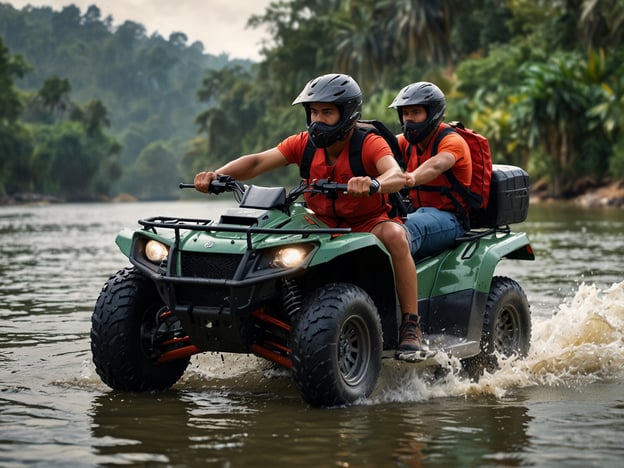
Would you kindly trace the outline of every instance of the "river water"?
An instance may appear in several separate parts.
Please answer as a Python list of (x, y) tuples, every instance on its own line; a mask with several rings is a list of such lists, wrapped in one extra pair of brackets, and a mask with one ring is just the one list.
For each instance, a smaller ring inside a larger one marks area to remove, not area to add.
[(276, 370), (256, 357), (214, 354), (194, 356), (185, 375), (171, 391), (152, 394), (116, 393), (101, 383), (91, 362), (89, 334), (93, 304), (108, 276), (128, 264), (113, 242), (122, 227), (136, 227), (137, 218), (160, 215), (215, 218), (228, 202), (207, 202), (108, 204), (80, 204), (0, 207), (0, 466), (137, 466), (166, 467), (309, 466), (348, 467), (510, 466), (621, 467), (624, 452), (624, 209), (588, 209), (559, 204), (531, 206), (528, 222), (513, 227), (528, 232), (537, 257), (536, 262), (503, 262), (496, 273), (510, 276), (522, 285), (531, 304), (533, 325), (532, 346), (526, 360), (505, 362), (499, 371), (472, 384), (450, 372), (443, 380), (433, 381), (407, 364), (385, 363), (377, 390), (368, 400), (347, 408), (317, 409), (306, 406), (286, 372)]

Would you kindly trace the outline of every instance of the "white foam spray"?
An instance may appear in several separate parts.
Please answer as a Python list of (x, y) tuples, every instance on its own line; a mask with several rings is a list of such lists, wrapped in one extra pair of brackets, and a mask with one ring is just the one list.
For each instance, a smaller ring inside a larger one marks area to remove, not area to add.
[(370, 403), (394, 401), (419, 401), (443, 397), (487, 395), (500, 398), (514, 388), (532, 386), (572, 386), (609, 378), (621, 378), (624, 374), (624, 281), (603, 290), (593, 285), (581, 284), (573, 298), (563, 303), (547, 318), (533, 317), (531, 347), (526, 358), (499, 359), (500, 368), (491, 374), (486, 372), (477, 383), (461, 375), (461, 366), (457, 360), (440, 356), (440, 362), (448, 372), (444, 377), (436, 379), (415, 369), (411, 370), (402, 366), (391, 366), (384, 377), (384, 388), (372, 399)]

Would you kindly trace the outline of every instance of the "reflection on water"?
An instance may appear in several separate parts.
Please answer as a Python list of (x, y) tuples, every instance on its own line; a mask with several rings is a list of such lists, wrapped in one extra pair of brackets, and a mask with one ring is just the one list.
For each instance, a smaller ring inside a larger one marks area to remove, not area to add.
[(473, 466), (480, 465), (619, 466), (622, 453), (620, 438), (624, 428), (624, 280), (622, 273), (624, 254), (624, 213), (617, 210), (580, 210), (574, 207), (547, 205), (532, 208), (528, 221), (519, 227), (527, 231), (537, 256), (536, 262), (503, 262), (496, 273), (513, 277), (524, 287), (532, 307), (534, 335), (527, 359), (502, 361), (502, 369), (474, 383), (462, 378), (457, 361), (439, 355), (446, 372), (428, 373), (392, 360), (385, 362), (379, 386), (370, 398), (349, 408), (311, 409), (304, 405), (288, 373), (252, 356), (209, 354), (194, 356), (184, 378), (170, 391), (147, 395), (112, 392), (99, 380), (92, 367), (88, 337), (93, 303), (107, 277), (128, 263), (114, 245), (114, 235), (123, 227), (135, 227), (137, 218), (160, 215), (195, 216), (201, 211), (214, 218), (228, 202), (108, 205), (71, 205), (0, 208), (0, 443), (0, 465), (89, 466), (111, 464), (146, 466), (288, 466)]
[[(492, 458), (504, 463), (522, 460), (521, 454), (531, 444), (526, 431), (531, 419), (522, 401), (487, 399), (469, 401), (458, 399), (426, 402), (420, 405), (399, 405), (359, 406), (330, 410), (311, 410), (294, 401), (268, 400), (273, 411), (266, 411), (248, 397), (217, 393), (193, 393), (181, 391), (162, 394), (157, 397), (158, 414), (153, 413), (155, 396), (109, 394), (95, 398), (90, 414), (98, 461), (134, 461), (191, 466), (207, 462), (235, 466), (293, 466), (302, 463), (306, 466), (327, 466), (330, 459), (340, 466), (385, 466), (394, 460), (406, 466), (420, 466), (432, 453), (436, 454), (436, 463), (445, 466), (470, 466), (474, 460)], [(275, 447), (275, 452), (266, 448)]]
[[(245, 426), (241, 416), (245, 413), (244, 404), (211, 394), (210, 408), (202, 408), (202, 416), (198, 417), (192, 414), (198, 411), (198, 404), (182, 395), (172, 391), (157, 395), (127, 395), (113, 393), (95, 397), (90, 414), (92, 421), (92, 435), (95, 440), (93, 445), (100, 460), (156, 462), (195, 465), (206, 461), (206, 456), (197, 448), (213, 446), (216, 454), (228, 444), (231, 449), (244, 440)], [(203, 433), (215, 433), (210, 439)], [(209, 432), (202, 429), (209, 428)]]

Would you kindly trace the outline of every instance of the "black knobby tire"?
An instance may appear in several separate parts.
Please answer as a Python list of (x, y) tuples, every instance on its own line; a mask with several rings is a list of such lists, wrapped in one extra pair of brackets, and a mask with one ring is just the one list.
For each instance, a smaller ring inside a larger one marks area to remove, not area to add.
[(116, 390), (141, 392), (167, 389), (177, 382), (188, 366), (191, 358), (187, 357), (160, 364), (156, 360), (161, 351), (158, 347), (158, 339), (170, 331), (172, 319), (158, 320), (159, 314), (166, 309), (152, 281), (145, 277), (135, 268), (125, 268), (112, 275), (103, 288), (97, 300), (92, 317), (91, 338), (91, 349), (96, 371), (104, 383)]
[(481, 341), (481, 353), (475, 357), (464, 360), (464, 368), (475, 377), (485, 369), (492, 371), (496, 369), (498, 365), (495, 353), (507, 357), (515, 355), (525, 357), (529, 352), (531, 333), (531, 326), (530, 307), (525, 294), (520, 285), (512, 279), (505, 277), (495, 276), (492, 281), (486, 304)]
[(363, 289), (351, 284), (336, 283), (320, 288), (307, 297), (294, 324), (291, 336), (292, 365), (292, 375), (301, 392), (303, 399), (313, 406), (337, 406), (351, 403), (360, 398), (369, 396), (374, 389), (379, 375), (381, 363), (382, 333), (380, 319), (373, 301)]

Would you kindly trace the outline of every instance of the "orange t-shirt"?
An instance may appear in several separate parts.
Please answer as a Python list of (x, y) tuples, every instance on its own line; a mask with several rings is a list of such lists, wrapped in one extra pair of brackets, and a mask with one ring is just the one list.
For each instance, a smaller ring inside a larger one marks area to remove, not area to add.
[[(465, 186), (470, 186), (472, 175), (472, 164), (469, 146), (459, 134), (452, 132), (443, 137), (438, 146), (438, 153), (447, 152), (453, 155), (456, 161), (451, 170), (459, 182)], [(442, 210), (456, 212), (457, 209), (449, 197), (443, 195), (438, 191), (431, 191), (412, 189), (409, 195), (414, 208), (427, 207), (434, 207)], [(425, 161), (436, 155), (431, 155), (433, 143), (439, 133), (448, 124), (443, 124), (438, 127), (427, 148), (423, 154), (419, 155), (416, 146), (409, 143), (402, 134), (398, 136), (399, 144), (403, 155), (407, 155), (407, 171), (412, 172)], [(437, 186), (452, 187), (445, 174), (441, 175), (429, 182), (425, 186)], [(454, 195), (466, 210), (468, 205), (459, 194)], [(411, 154), (407, 154), (411, 145)]]
[[(351, 197), (345, 194), (338, 194), (337, 199), (332, 200), (324, 195), (305, 193), (307, 206), (326, 224), (333, 227), (351, 227), (354, 232), (369, 232), (377, 223), (390, 220), (387, 214), (390, 208), (384, 195), (377, 193), (369, 197)], [(310, 168), (310, 180), (327, 179), (345, 185), (354, 175), (351, 169), (349, 159), (349, 144), (347, 144), (333, 165), (327, 165), (324, 148), (317, 148), (314, 154)], [(383, 138), (374, 134), (369, 134), (365, 138), (361, 153), (363, 168), (370, 177), (376, 177), (380, 175), (376, 165), (381, 158), (388, 156), (392, 157), (392, 152)], [(309, 136), (306, 131), (286, 138), (276, 147), (284, 156), (289, 164), (301, 164)]]

